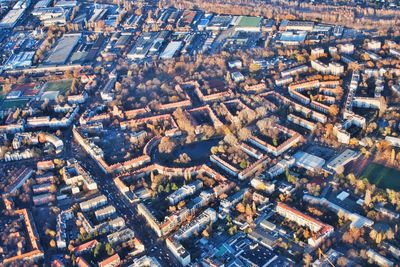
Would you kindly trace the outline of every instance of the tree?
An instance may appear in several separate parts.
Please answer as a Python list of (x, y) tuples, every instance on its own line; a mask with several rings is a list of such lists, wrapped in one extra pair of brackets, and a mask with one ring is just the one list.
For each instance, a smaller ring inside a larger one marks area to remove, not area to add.
[(150, 179), (152, 183), (154, 180), (154, 171), (152, 170), (150, 174)]
[(257, 211), (256, 207), (256, 203), (253, 201), (252, 203), (252, 207), (253, 213), (256, 213)]
[(171, 189), (172, 191), (176, 191), (178, 188), (179, 187), (175, 184), (177, 183), (172, 183)]
[(178, 163), (188, 163), (192, 160), (191, 159), (186, 153), (181, 153), (183, 154), (180, 154), (178, 159), (174, 161), (176, 161)]
[(310, 254), (306, 253), (305, 253), (303, 257), (303, 260), (304, 266), (311, 266), (312, 258), (312, 256)]
[(71, 257), (72, 264), (75, 265), (76, 261), (76, 256), (73, 254)]
[(245, 213), (246, 209), (245, 211), (245, 205), (244, 207), (243, 203), (238, 203), (236, 207), (236, 210), (241, 213)]
[(224, 141), (230, 145), (232, 146), (236, 146), (238, 144), (238, 140), (237, 139), (234, 135), (230, 133), (231, 134), (229, 134), (224, 137)]
[(277, 138), (273, 138), (272, 142), (275, 147), (279, 146), (278, 145), (278, 142)]
[(170, 192), (171, 188), (170, 184), (168, 183), (166, 187), (165, 188), (165, 192), (168, 193)]
[(252, 72), (256, 72), (261, 69), (261, 68), (260, 64), (251, 63), (249, 67), (249, 71)]
[(308, 239), (310, 237), (310, 233), (308, 229), (305, 229), (303, 233), (303, 237), (306, 239)]
[(387, 239), (391, 240), (394, 239), (395, 235), (392, 229), (390, 227), (386, 232), (385, 234)]
[(203, 236), (207, 238), (209, 237), (209, 234), (207, 230), (204, 230), (202, 233)]
[(201, 128), (203, 129), (203, 133), (206, 139), (208, 139), (212, 137), (213, 135), (214, 137), (215, 131), (214, 127), (207, 125), (205, 125)]
[(179, 210), (180, 209), (183, 208), (185, 205), (185, 200), (184, 202), (183, 200), (179, 202), (177, 206)]
[(228, 232), (230, 235), (234, 235), (237, 231), (237, 229), (236, 225), (231, 226), (228, 230)]
[(291, 174), (290, 173), (287, 167), (285, 170), (285, 174), (288, 182), (294, 184), (296, 184), (298, 179), (293, 175)]
[(56, 247), (56, 243), (54, 239), (51, 239), (49, 244), (51, 248), (55, 248)]
[(242, 160), (240, 163), (240, 168), (245, 169), (247, 167), (247, 163), (246, 160)]
[(107, 255), (110, 256), (114, 253), (113, 249), (110, 243), (106, 243), (105, 248)]
[(160, 153), (171, 153), (174, 149), (176, 145), (174, 141), (171, 138), (167, 137), (163, 136), (165, 137), (162, 137), (158, 148)]
[(393, 164), (395, 160), (396, 154), (394, 149), (392, 149), (391, 154), (391, 163)]
[(364, 199), (364, 204), (367, 206), (369, 206), (371, 202), (371, 190), (367, 189), (369, 190), (366, 190), (366, 191)]
[(55, 237), (56, 236), (56, 232), (55, 231), (50, 229), (46, 229), (45, 232), (45, 234), (51, 237)]
[(247, 204), (246, 206), (246, 210), (245, 211), (247, 216), (252, 216), (253, 214), (252, 208), (251, 208), (250, 204)]
[(18, 107), (13, 114), (13, 116), (12, 116), (14, 120), (18, 119), (19, 116), (21, 111)]
[(101, 242), (100, 244), (99, 242), (94, 249), (93, 252), (94, 259), (95, 258), (97, 258), (99, 254), (100, 250), (102, 246)]
[(348, 265), (348, 261), (346, 257), (339, 257), (337, 261), (337, 265), (341, 267), (344, 267)]
[(165, 190), (163, 185), (161, 183), (158, 187), (157, 191), (159, 192), (157, 193), (160, 193), (164, 191)]
[(244, 127), (245, 128), (241, 128), (238, 133), (238, 136), (240, 140), (244, 141), (251, 137), (251, 132), (248, 128)]
[(375, 241), (377, 245), (381, 244), (383, 237), (382, 233), (378, 233), (376, 237)]
[(331, 105), (328, 110), (328, 111), (331, 116), (336, 117), (339, 112), (339, 108), (335, 105)]
[[(353, 173), (350, 173), (347, 177), (348, 180), (351, 185), (354, 185), (356, 183), (357, 179)], [(343, 173), (344, 169), (343, 170), (340, 174)]]

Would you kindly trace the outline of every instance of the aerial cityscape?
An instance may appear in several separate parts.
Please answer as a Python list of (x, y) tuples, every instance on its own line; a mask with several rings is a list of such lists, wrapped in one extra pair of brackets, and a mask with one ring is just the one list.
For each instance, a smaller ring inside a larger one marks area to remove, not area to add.
[(396, 0), (379, 1), (311, 0), (294, 1), (274, 0), (0, 0), (0, 266), (157, 267), (182, 266), (205, 267), (303, 266), (322, 267), (367, 266), (400, 267), (400, 2)]

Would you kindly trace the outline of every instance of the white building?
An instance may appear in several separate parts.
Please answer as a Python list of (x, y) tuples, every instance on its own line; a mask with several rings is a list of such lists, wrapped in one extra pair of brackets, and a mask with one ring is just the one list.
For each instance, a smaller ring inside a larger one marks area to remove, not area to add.
[(328, 65), (324, 63), (319, 60), (312, 60), (311, 63), (312, 68), (319, 72), (323, 73), (324, 74), (328, 74), (329, 72), (329, 67)]
[(14, 27), (22, 17), (24, 15), (25, 9), (23, 8), (19, 8), (21, 9), (12, 9), (4, 16), (0, 22), (0, 28), (7, 28), (9, 29)]
[(376, 40), (371, 40), (367, 42), (367, 49), (370, 50), (376, 51), (381, 49), (381, 45), (382, 45), (380, 41)]
[(329, 72), (334, 75), (340, 75), (344, 73), (344, 66), (339, 63), (335, 62), (330, 62), (329, 65)]
[(106, 204), (107, 204), (108, 201), (106, 196), (105, 195), (101, 195), (80, 203), (79, 205), (81, 210), (85, 212), (88, 211), (95, 209)]
[(232, 60), (234, 61), (229, 61), (228, 63), (228, 67), (231, 69), (235, 69), (235, 68), (239, 69), (242, 68), (242, 64), (243, 65), (241, 60)]
[(387, 141), (393, 146), (398, 147), (400, 147), (400, 138), (391, 136), (386, 136), (385, 139)]
[(339, 52), (343, 54), (353, 54), (354, 52), (355, 47), (354, 44), (350, 43), (346, 43), (346, 44), (339, 45)]
[(128, 266), (131, 267), (141, 267), (145, 266), (158, 267), (162, 267), (162, 266), (158, 260), (154, 257), (148, 256), (146, 255), (139, 258), (135, 259), (134, 259), (131, 265)]
[(311, 56), (315, 56), (314, 57), (318, 58), (323, 55), (324, 55), (325, 51), (324, 49), (320, 47), (316, 47), (316, 48), (311, 49)]
[(334, 46), (330, 46), (328, 50), (329, 50), (329, 54), (332, 56), (337, 54), (338, 52), (338, 48)]
[(160, 56), (161, 59), (170, 59), (177, 55), (182, 47), (183, 47), (183, 42), (181, 41), (171, 41), (167, 46)]
[(299, 167), (301, 167), (311, 171), (316, 171), (321, 170), (325, 163), (324, 159), (308, 153), (300, 151), (295, 154), (294, 157), (296, 161), (297, 162), (295, 164)]
[(174, 192), (167, 197), (168, 200), (171, 205), (175, 205), (180, 201), (189, 196), (192, 195), (201, 188), (203, 187), (203, 182), (202, 182), (198, 180), (186, 185), (185, 185)]
[(258, 190), (260, 190), (270, 194), (274, 192), (275, 190), (275, 184), (271, 183), (259, 178), (253, 178), (250, 183), (252, 187)]
[(394, 263), (388, 259), (377, 252), (371, 249), (369, 249), (366, 254), (367, 254), (368, 258), (369, 258), (379, 266), (386, 267), (390, 267), (394, 266)]
[(233, 72), (232, 74), (231, 72), (231, 77), (233, 80), (233, 81), (237, 83), (240, 82), (244, 81), (245, 79), (244, 75), (240, 72)]
[(95, 213), (94, 213), (97, 220), (102, 220), (114, 214), (115, 214), (116, 210), (114, 206), (110, 205), (103, 208), (96, 210)]
[(191, 258), (189, 252), (183, 247), (181, 243), (176, 240), (172, 238), (168, 238), (167, 237), (166, 242), (167, 247), (171, 252), (183, 266), (186, 266), (190, 264), (191, 260)]
[(62, 177), (66, 184), (72, 186), (72, 188), (78, 188), (82, 183), (86, 188), (88, 191), (95, 190), (97, 189), (97, 184), (91, 176), (91, 175), (84, 170), (78, 162), (72, 162), (74, 163), (68, 165), (63, 168), (63, 173)]
[(292, 157), (286, 157), (286, 158), (281, 160), (275, 165), (268, 169), (266, 173), (270, 178), (273, 178), (285, 172), (287, 168), (288, 169), (291, 168), (295, 163), (295, 159)]
[(198, 233), (208, 225), (214, 223), (217, 219), (217, 214), (215, 210), (211, 208), (207, 208), (206, 210), (188, 224), (183, 226), (178, 230), (174, 236), (175, 239), (179, 241), (184, 240), (190, 238), (193, 234), (197, 232)]

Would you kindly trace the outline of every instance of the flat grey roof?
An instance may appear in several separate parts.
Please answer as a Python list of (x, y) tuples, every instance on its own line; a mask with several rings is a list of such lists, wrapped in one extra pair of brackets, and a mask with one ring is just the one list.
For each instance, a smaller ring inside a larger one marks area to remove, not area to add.
[(45, 63), (49, 65), (58, 65), (65, 64), (75, 47), (78, 43), (81, 37), (81, 34), (73, 34), (69, 35), (65, 35), (60, 39), (59, 40), (57, 45), (53, 49), (50, 55), (47, 59)]

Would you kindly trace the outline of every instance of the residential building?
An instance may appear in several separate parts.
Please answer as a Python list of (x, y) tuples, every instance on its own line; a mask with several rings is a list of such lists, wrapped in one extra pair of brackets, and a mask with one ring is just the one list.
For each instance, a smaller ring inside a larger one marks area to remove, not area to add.
[(95, 209), (104, 205), (108, 202), (107, 198), (105, 195), (101, 195), (96, 197), (95, 197), (88, 200), (80, 203), (79, 205), (81, 210), (84, 212), (89, 211)]

